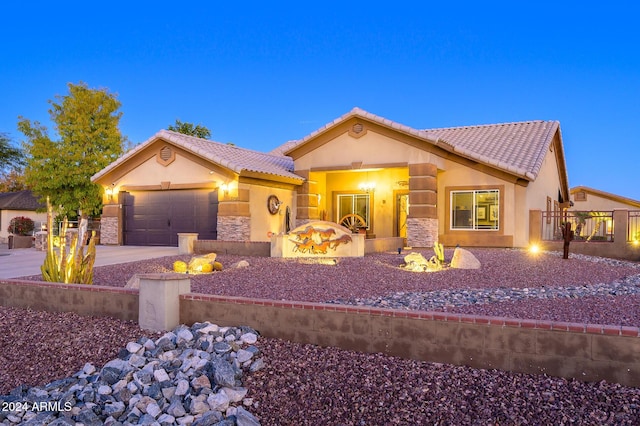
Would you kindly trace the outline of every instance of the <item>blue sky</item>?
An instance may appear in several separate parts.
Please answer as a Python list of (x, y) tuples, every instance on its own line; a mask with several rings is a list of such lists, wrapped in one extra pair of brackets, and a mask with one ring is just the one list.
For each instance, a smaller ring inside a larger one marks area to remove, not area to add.
[(196, 1), (190, 2), (11, 2), (1, 4), (0, 49), (0, 130), (17, 142), (23, 139), (16, 127), (19, 115), (50, 126), (47, 101), (67, 92), (67, 83), (86, 82), (91, 88), (108, 88), (122, 103), (121, 131), (135, 145), (178, 120), (208, 126), (215, 140), (267, 152), (288, 140), (299, 139), (356, 107), (415, 128), (434, 128), (533, 120), (558, 120), (561, 125), (571, 186), (584, 185), (640, 201), (638, 170), (640, 163), (640, 33), (634, 2), (593, 3), (573, 2), (376, 2), (235, 2)]

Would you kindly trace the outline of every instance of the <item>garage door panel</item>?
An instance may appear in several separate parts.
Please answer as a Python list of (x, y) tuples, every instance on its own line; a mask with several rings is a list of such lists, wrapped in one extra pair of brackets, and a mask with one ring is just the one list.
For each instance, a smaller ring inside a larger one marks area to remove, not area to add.
[(177, 233), (183, 233), (194, 232), (198, 233), (200, 239), (217, 239), (217, 192), (208, 190), (171, 190), (167, 191), (140, 191), (123, 193), (124, 223), (124, 245), (164, 245), (177, 246), (178, 242)]

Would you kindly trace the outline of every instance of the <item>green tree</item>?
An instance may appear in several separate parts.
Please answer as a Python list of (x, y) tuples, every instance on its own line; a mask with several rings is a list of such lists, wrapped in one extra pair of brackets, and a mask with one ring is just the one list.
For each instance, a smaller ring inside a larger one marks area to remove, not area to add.
[(7, 134), (0, 133), (0, 192), (12, 192), (21, 190), (26, 188), (22, 179), (22, 170), (25, 165), (25, 159), (24, 152), (19, 148), (12, 145), (12, 141)]
[(57, 95), (55, 100), (50, 100), (49, 114), (59, 136), (60, 140), (53, 140), (49, 137), (46, 127), (22, 117), (19, 118), (18, 128), (27, 137), (24, 145), (27, 156), (27, 164), (25, 170), (25, 179), (27, 186), (44, 202), (48, 196), (54, 206), (59, 206), (59, 213), (74, 219), (79, 211), (84, 215), (95, 215), (100, 213), (102, 202), (102, 190), (100, 186), (90, 181), (91, 176), (109, 164), (121, 155), (126, 141), (119, 131), (118, 125), (122, 114), (119, 110), (121, 105), (114, 94), (109, 93), (106, 89), (89, 89), (85, 83), (73, 84), (68, 84), (69, 93), (63, 96)]
[(207, 128), (199, 124), (194, 126), (192, 123), (182, 122), (177, 119), (174, 125), (169, 125), (168, 130), (174, 131), (180, 133), (204, 139), (209, 139), (211, 136), (211, 131)]
[(0, 193), (7, 192), (15, 192), (28, 189), (24, 181), (24, 177), (22, 174), (22, 169), (13, 168), (8, 171), (4, 171), (0, 172)]

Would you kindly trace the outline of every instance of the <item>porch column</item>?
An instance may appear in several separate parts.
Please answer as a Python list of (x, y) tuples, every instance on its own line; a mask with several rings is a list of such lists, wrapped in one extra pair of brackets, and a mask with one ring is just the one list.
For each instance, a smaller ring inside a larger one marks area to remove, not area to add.
[(409, 214), (407, 220), (407, 244), (412, 247), (432, 247), (434, 243), (438, 241), (438, 221), (436, 204), (437, 202), (437, 166), (431, 163), (409, 164)]
[(105, 245), (123, 245), (122, 224), (123, 219), (122, 214), (122, 204), (106, 204), (103, 206), (100, 223), (100, 244)]
[(250, 205), (250, 193), (248, 189), (238, 188), (237, 195), (227, 192), (219, 191), (219, 200), (217, 218), (217, 240), (226, 241), (249, 241), (251, 237), (251, 233), (250, 228), (251, 224)]
[(310, 170), (297, 170), (293, 173), (305, 178), (305, 182), (297, 188), (296, 209), (296, 222), (293, 227), (296, 227), (312, 221), (320, 219), (318, 204), (317, 189), (317, 183), (309, 180), (310, 174)]

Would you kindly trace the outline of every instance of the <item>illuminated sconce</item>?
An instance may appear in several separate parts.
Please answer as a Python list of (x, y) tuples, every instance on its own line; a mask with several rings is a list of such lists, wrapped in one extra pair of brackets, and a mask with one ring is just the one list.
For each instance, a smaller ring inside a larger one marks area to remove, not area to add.
[(229, 192), (229, 184), (223, 182), (223, 183), (220, 184), (220, 188), (223, 192), (224, 196), (227, 197)]
[(322, 198), (321, 194), (316, 194), (317, 200), (317, 204), (320, 205), (321, 199)]
[(114, 183), (109, 186), (105, 188), (105, 193), (107, 196), (109, 202), (113, 201), (114, 195), (117, 193), (115, 189), (115, 183)]
[(359, 185), (359, 189), (365, 192), (370, 193), (375, 192), (375, 188), (376, 186), (374, 182), (364, 182)]

